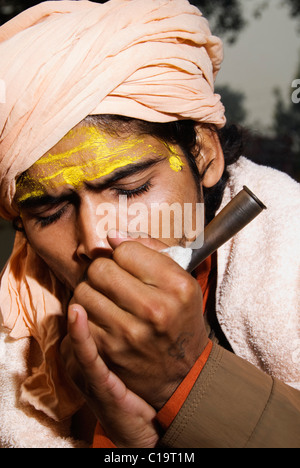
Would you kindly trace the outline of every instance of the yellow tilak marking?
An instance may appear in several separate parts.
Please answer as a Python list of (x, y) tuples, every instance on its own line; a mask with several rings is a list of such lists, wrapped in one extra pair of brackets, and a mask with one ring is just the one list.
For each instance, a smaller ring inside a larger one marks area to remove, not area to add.
[(175, 146), (171, 144), (164, 143), (166, 147), (172, 154), (173, 155), (169, 157), (170, 168), (174, 171), (176, 172), (180, 172), (183, 169), (184, 165), (184, 164), (180, 156), (179, 155), (177, 150)]
[[(137, 161), (141, 159), (143, 155), (135, 157), (129, 157), (113, 160), (115, 161), (106, 161), (101, 158), (97, 158), (91, 161), (86, 164), (75, 166), (67, 168), (62, 168), (53, 174), (44, 178), (40, 178), (38, 182), (43, 184), (44, 183), (52, 180), (62, 175), (62, 184), (68, 184), (78, 188), (83, 185), (83, 183), (95, 180), (108, 175), (115, 171), (117, 169), (124, 167)], [(93, 175), (88, 175), (88, 169), (93, 169), (98, 166), (102, 165), (97, 172), (92, 174)]]
[[(117, 169), (142, 159), (144, 155), (132, 156), (128, 155), (138, 146), (145, 142), (142, 138), (138, 139), (134, 138), (127, 139), (121, 144), (113, 145), (109, 148), (106, 137), (96, 129), (91, 127), (83, 129), (89, 135), (88, 139), (77, 146), (63, 153), (55, 155), (51, 154), (39, 160), (36, 164), (40, 165), (53, 164), (63, 165), (63, 161), (80, 152), (86, 150), (93, 151), (96, 157), (85, 164), (74, 166), (70, 168), (62, 167), (53, 174), (39, 179), (40, 184), (52, 180), (59, 176), (62, 176), (63, 182), (77, 187), (81, 186), (85, 181), (91, 181), (108, 175)], [(87, 171), (97, 168), (97, 172), (89, 176)], [(72, 130), (68, 135), (72, 136)]]
[(184, 165), (184, 164), (179, 156), (171, 156), (169, 159), (170, 167), (173, 171), (177, 172), (181, 171)]
[[(85, 150), (93, 151), (96, 156), (104, 159), (115, 156), (120, 155), (133, 149), (138, 145), (144, 143), (144, 139), (130, 138), (126, 139), (124, 143), (108, 146), (107, 138), (97, 129), (92, 127), (85, 127), (76, 131), (83, 130), (85, 135), (89, 135), (89, 138), (75, 147), (67, 151), (55, 155), (51, 154), (38, 160), (35, 164), (42, 165), (50, 163), (53, 164), (54, 162), (61, 163), (63, 159), (67, 159), (71, 156)], [(64, 137), (72, 137), (74, 130), (72, 130)]]
[(25, 201), (30, 198), (34, 197), (36, 198), (41, 197), (46, 194), (44, 193), (46, 192), (39, 190), (41, 191), (38, 190), (31, 192), (28, 192), (19, 198), (18, 199), (18, 203), (21, 203)]

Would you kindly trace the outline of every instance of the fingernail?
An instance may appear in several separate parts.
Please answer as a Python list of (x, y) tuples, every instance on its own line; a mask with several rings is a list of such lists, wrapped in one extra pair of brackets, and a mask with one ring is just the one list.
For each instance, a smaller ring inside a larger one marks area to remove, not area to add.
[(77, 319), (78, 313), (75, 307), (70, 306), (69, 308), (68, 315), (68, 320), (70, 324), (74, 324), (75, 323)]

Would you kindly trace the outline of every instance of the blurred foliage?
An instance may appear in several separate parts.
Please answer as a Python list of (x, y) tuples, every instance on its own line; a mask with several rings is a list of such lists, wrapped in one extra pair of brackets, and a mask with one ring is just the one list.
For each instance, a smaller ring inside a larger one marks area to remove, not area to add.
[[(300, 181), (300, 103), (296, 103), (292, 101), (292, 95), (295, 91), (295, 88), (290, 87), (286, 90), (288, 99), (285, 99), (280, 90), (274, 90), (276, 102), (272, 127), (268, 133), (263, 130), (251, 128), (247, 128), (247, 113), (245, 105), (245, 97), (244, 93), (232, 89), (228, 86), (217, 87), (216, 91), (221, 95), (226, 109), (227, 125), (236, 124), (244, 127), (244, 142), (245, 144), (244, 155), (256, 163), (271, 167), (285, 172), (298, 181)], [(291, 84), (294, 78), (300, 79), (300, 58), (299, 65), (295, 77), (291, 77)], [(300, 97), (300, 90), (296, 95)]]
[(299, 16), (300, 19), (300, 4), (299, 0), (285, 0), (285, 3), (289, 6), (290, 10), (290, 13), (292, 17)]
[(227, 85), (226, 85), (216, 87), (216, 93), (221, 95), (222, 101), (225, 107), (226, 111), (227, 125), (235, 124), (244, 125), (246, 121), (247, 116), (247, 112), (245, 107), (245, 103), (246, 97), (244, 93), (239, 91), (234, 90)]
[[(280, 90), (275, 90), (276, 103), (274, 115), (274, 130), (277, 135), (286, 141), (289, 141), (294, 158), (295, 168), (295, 177), (300, 181), (300, 103), (293, 102), (292, 95), (296, 90), (296, 89), (292, 87), (287, 91), (289, 97), (288, 104), (286, 104), (284, 99)], [(300, 77), (300, 56), (299, 59), (299, 63), (297, 71), (294, 78), (299, 81)], [(300, 92), (297, 92), (297, 96), (299, 96)]]
[(243, 15), (242, 3), (238, 0), (190, 0), (190, 2), (199, 8), (205, 17), (209, 19), (211, 28), (214, 33), (220, 36), (229, 43), (234, 43), (240, 33), (246, 25), (246, 21)]
[(280, 134), (271, 136), (262, 133), (257, 130), (252, 131), (248, 130), (245, 136), (245, 149), (244, 154), (247, 158), (260, 165), (268, 166), (286, 173), (299, 182), (300, 182), (300, 154), (295, 150), (290, 132), (284, 135)]
[(268, 166), (286, 173), (300, 182), (300, 104), (296, 105), (291, 102), (290, 106), (285, 104), (282, 97), (277, 91), (277, 101), (272, 132), (267, 134), (258, 129), (248, 128), (246, 124), (247, 114), (245, 106), (245, 95), (241, 92), (234, 91), (228, 86), (223, 86), (216, 89), (221, 96), (226, 109), (227, 125), (236, 124), (243, 127), (244, 131), (244, 156), (258, 164)]
[[(276, 101), (274, 112), (272, 135), (265, 135), (258, 131), (249, 131), (246, 140), (246, 147), (245, 156), (257, 163), (269, 166), (287, 173), (299, 182), (300, 180), (300, 103), (293, 102), (292, 95), (297, 89), (291, 86), (286, 90), (288, 99), (284, 99), (281, 91), (275, 88), (274, 93)], [(293, 82), (293, 78), (300, 79), (300, 57), (299, 64), (295, 77), (291, 77), (291, 83)], [(298, 97), (300, 92), (297, 92)]]

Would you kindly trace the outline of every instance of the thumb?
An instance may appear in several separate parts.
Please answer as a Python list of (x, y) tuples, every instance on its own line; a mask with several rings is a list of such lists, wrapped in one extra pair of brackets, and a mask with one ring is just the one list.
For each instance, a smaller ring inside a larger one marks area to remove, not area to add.
[[(99, 405), (115, 405), (117, 400), (123, 398), (127, 390), (125, 386), (116, 375), (112, 373), (100, 356), (97, 347), (90, 330), (88, 322), (88, 317), (84, 308), (77, 304), (69, 306), (68, 317), (68, 334), (73, 352), (80, 367), (82, 375), (85, 380), (85, 385), (79, 385), (80, 389), (91, 405), (97, 415), (95, 408)], [(95, 400), (93, 403), (93, 397)]]

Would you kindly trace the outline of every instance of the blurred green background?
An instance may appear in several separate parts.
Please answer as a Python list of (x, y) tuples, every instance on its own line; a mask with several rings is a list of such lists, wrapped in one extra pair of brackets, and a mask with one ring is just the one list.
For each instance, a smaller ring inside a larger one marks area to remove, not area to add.
[[(198, 6), (205, 16), (209, 19), (212, 30), (224, 40), (225, 50), (225, 61), (216, 83), (217, 90), (221, 95), (226, 108), (228, 123), (237, 123), (246, 128), (247, 132), (245, 155), (257, 163), (271, 166), (287, 173), (295, 179), (300, 181), (300, 104), (293, 103), (291, 98), (293, 90), (292, 81), (300, 78), (300, 0), (190, 0), (194, 5)], [(16, 0), (0, 0), (0, 24), (4, 23), (23, 10), (40, 2)], [(0, 270), (4, 265), (12, 248), (14, 233), (9, 224), (0, 219)]]

